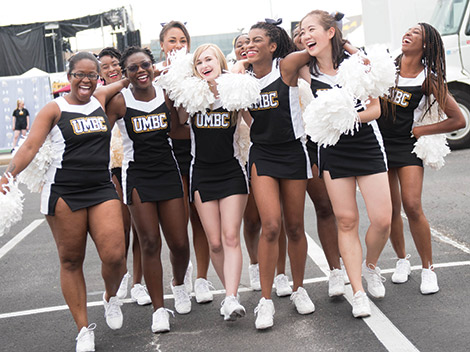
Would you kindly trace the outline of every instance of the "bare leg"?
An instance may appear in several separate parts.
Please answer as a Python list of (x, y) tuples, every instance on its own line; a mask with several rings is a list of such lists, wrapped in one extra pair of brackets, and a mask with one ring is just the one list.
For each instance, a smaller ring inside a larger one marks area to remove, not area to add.
[(243, 230), (246, 247), (249, 255), (250, 260), (250, 264), (258, 264), (258, 247), (259, 239), (261, 228), (261, 221), (259, 215), (258, 210), (256, 206), (254, 195), (252, 189), (248, 197), (247, 205), (245, 209), (243, 221)]
[(403, 220), (401, 214), (401, 206), (402, 202), (401, 198), (399, 182), (397, 170), (396, 168), (391, 168), (388, 172), (392, 204), (392, 218), (390, 238), (391, 243), (396, 253), (398, 258), (404, 259), (406, 255), (405, 242), (403, 228)]

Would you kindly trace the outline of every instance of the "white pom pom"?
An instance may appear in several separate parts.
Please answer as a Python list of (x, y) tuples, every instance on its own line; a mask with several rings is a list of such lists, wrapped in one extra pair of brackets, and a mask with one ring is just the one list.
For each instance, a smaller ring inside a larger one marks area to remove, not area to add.
[(356, 98), (360, 100), (367, 100), (369, 93), (367, 88), (371, 83), (368, 73), (370, 69), (368, 66), (364, 65), (362, 54), (363, 53), (357, 52), (348, 59), (344, 60), (338, 68), (337, 79), (338, 85), (347, 91)]
[(396, 77), (396, 67), (392, 57), (385, 46), (381, 45), (378, 45), (367, 48), (367, 57), (370, 61), (370, 70), (369, 74), (371, 82), (370, 86), (368, 86), (369, 96), (376, 98), (388, 93), (390, 87), (394, 86)]
[(2, 186), (6, 193), (7, 194), (0, 193), (0, 237), (9, 231), (10, 227), (21, 220), (22, 216), (23, 208), (23, 193), (19, 190), (17, 182), (14, 179), (11, 174), (6, 175), (9, 182)]
[(314, 98), (311, 88), (307, 82), (303, 79), (300, 78), (298, 81), (299, 94), (300, 102), (302, 112), (303, 114), (307, 106), (311, 103)]
[(233, 111), (245, 109), (256, 103), (259, 98), (261, 88), (259, 82), (255, 78), (248, 74), (244, 74), (224, 73), (216, 79), (218, 93), (223, 107), (229, 111)]
[(52, 142), (50, 134), (48, 135), (45, 141), (34, 158), (31, 162), (17, 177), (18, 181), (26, 185), (31, 192), (41, 192), (42, 187), (46, 180), (46, 174), (48, 169), (52, 162), (54, 154)]
[(115, 125), (112, 130), (111, 142), (110, 147), (111, 156), (110, 167), (113, 168), (122, 167), (123, 153), (123, 145), (122, 136), (117, 125)]
[(167, 72), (159, 76), (157, 80), (157, 84), (167, 91), (168, 95), (170, 99), (174, 100), (172, 96), (179, 95), (181, 92), (181, 85), (185, 78), (192, 76), (192, 54), (186, 54), (186, 49), (181, 49), (183, 50), (176, 51), (169, 54), (169, 60), (168, 60), (170, 64), (167, 68)]
[(342, 134), (354, 133), (354, 129), (358, 129), (358, 123), (359, 119), (355, 107), (354, 99), (347, 90), (336, 87), (323, 91), (318, 91), (317, 97), (306, 108), (304, 114), (304, 118), (306, 125), (306, 132), (312, 139), (315, 142), (322, 146), (335, 145)]
[(250, 145), (250, 129), (243, 119), (239, 119), (238, 122), (234, 137), (236, 144), (235, 157), (241, 161), (242, 165), (244, 165), (247, 163)]
[(448, 146), (445, 134), (438, 134), (434, 135), (427, 135), (420, 137), (416, 143), (414, 144), (415, 146), (412, 152), (416, 154), (419, 158), (423, 160), (424, 165), (428, 166), (434, 169), (439, 170), (445, 163), (444, 157), (450, 153), (450, 149)]
[(174, 101), (176, 106), (181, 106), (191, 115), (192, 115), (198, 112), (204, 111), (209, 108), (211, 104), (215, 103), (215, 98), (208, 84), (205, 80), (192, 76), (184, 80), (181, 85), (181, 89), (175, 97)]

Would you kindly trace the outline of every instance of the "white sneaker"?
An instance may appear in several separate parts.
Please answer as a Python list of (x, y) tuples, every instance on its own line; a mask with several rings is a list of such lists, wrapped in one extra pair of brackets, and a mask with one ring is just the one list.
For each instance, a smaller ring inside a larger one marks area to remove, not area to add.
[(330, 271), (330, 273), (328, 283), (328, 293), (329, 297), (341, 296), (345, 294), (345, 285), (343, 271), (340, 269), (334, 269)]
[(174, 317), (174, 312), (170, 310), (163, 307), (162, 307), (158, 309), (152, 314), (152, 322), (151, 329), (153, 333), (159, 333), (166, 332), (170, 331), (169, 313), (171, 313)]
[(421, 282), (420, 289), (422, 294), (430, 294), (438, 292), (439, 290), (437, 279), (437, 277), (434, 271), (432, 270), (434, 269), (432, 265), (427, 269), (425, 268), (422, 269), (421, 278)]
[(275, 311), (273, 303), (271, 299), (268, 300), (264, 298), (261, 298), (257, 307), (255, 308), (254, 313), (257, 317), (255, 323), (256, 329), (265, 329), (273, 326), (273, 318)]
[(357, 291), (354, 295), (352, 301), (352, 313), (355, 318), (362, 317), (366, 317), (371, 315), (371, 312), (369, 300), (365, 292), (361, 291)]
[(123, 317), (121, 309), (122, 303), (119, 298), (115, 296), (111, 297), (108, 303), (105, 299), (106, 291), (103, 294), (103, 303), (105, 311), (104, 315), (106, 319), (107, 324), (111, 329), (116, 330), (121, 328), (123, 323)]
[(130, 277), (130, 274), (127, 272), (123, 277), (120, 284), (118, 291), (117, 291), (116, 295), (119, 299), (123, 299), (127, 297), (128, 286), (128, 282)]
[(288, 277), (284, 274), (278, 274), (274, 279), (274, 284), (276, 289), (276, 293), (278, 297), (280, 297), (287, 296), (292, 294), (292, 289), (290, 285)]
[(211, 302), (213, 299), (213, 294), (210, 288), (214, 288), (211, 282), (210, 282), (203, 278), (197, 278), (194, 284), (194, 290), (197, 304), (198, 303), (202, 303)]
[(249, 267), (249, 272), (250, 284), (251, 288), (255, 291), (260, 291), (261, 289), (260, 279), (259, 272), (259, 263), (255, 264), (250, 264)]
[(343, 273), (344, 283), (346, 284), (350, 284), (350, 280), (347, 273), (346, 269), (343, 262), (342, 258), (340, 258), (340, 261), (341, 269)]
[(291, 300), (294, 304), (299, 314), (309, 314), (314, 312), (315, 311), (315, 307), (313, 303), (308, 295), (307, 291), (302, 287), (299, 287), (297, 291), (292, 293), (291, 297), (290, 298)]
[(237, 298), (233, 295), (225, 297), (225, 298), (222, 302), (222, 304), (221, 304), (224, 317), (224, 320), (229, 321), (235, 321), (237, 318), (244, 317), (246, 313), (245, 309), (239, 302)]
[(172, 281), (170, 284), (174, 297), (175, 305), (175, 309), (177, 313), (182, 314), (188, 314), (191, 310), (191, 300), (189, 295), (184, 284), (177, 286), (173, 286)]
[(151, 303), (152, 302), (146, 287), (145, 285), (137, 284), (135, 284), (132, 288), (130, 292), (131, 294), (131, 299), (133, 302), (137, 302), (138, 305), (147, 305)]
[(188, 266), (185, 274), (184, 281), (185, 286), (186, 290), (188, 293), (189, 294), (191, 293), (193, 288), (192, 279), (193, 266), (191, 260), (189, 260)]
[(76, 352), (86, 352), (95, 351), (94, 332), (93, 330), (96, 328), (96, 324), (92, 323), (87, 327), (82, 327), (76, 339)]
[(386, 280), (381, 274), (380, 268), (371, 264), (367, 265), (365, 260), (362, 265), (362, 276), (366, 279), (367, 283), (367, 288), (369, 292), (373, 297), (378, 298), (383, 298), (385, 295), (385, 288), (383, 284)]
[(391, 278), (392, 282), (397, 284), (404, 283), (408, 281), (408, 278), (411, 273), (411, 268), (410, 263), (408, 259), (409, 259), (411, 255), (409, 254), (403, 259), (398, 259), (395, 270)]

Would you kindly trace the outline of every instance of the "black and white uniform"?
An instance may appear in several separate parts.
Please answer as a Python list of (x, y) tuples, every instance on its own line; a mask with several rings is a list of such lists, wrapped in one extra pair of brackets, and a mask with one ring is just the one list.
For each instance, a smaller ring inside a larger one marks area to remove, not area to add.
[(216, 100), (211, 111), (196, 114), (191, 117), (191, 141), (192, 147), (191, 152), (193, 157), (190, 170), (190, 178), (191, 200), (194, 201), (194, 192), (198, 191), (203, 202), (220, 199), (236, 194), (248, 194), (248, 178), (240, 157), (240, 153), (235, 137), (239, 124), (232, 118), (233, 114), (222, 108), (220, 100)]
[(41, 213), (48, 215), (55, 215), (55, 209), (58, 199), (62, 198), (73, 212), (74, 211), (96, 205), (111, 199), (119, 199), (111, 179), (109, 169), (111, 129), (106, 115), (97, 98), (91, 97), (90, 102), (84, 105), (72, 105), (67, 102), (64, 97), (59, 97), (55, 101), (61, 112), (59, 120), (49, 133), (52, 140), (53, 160), (46, 174), (46, 181), (41, 192)]
[(422, 87), (425, 77), (424, 70), (415, 78), (404, 78), (400, 76), (393, 103), (393, 108), (395, 108), (395, 115), (392, 114), (392, 104), (388, 102), (388, 116), (382, 115), (378, 121), (379, 127), (383, 137), (386, 151), (389, 168), (408, 166), (412, 165), (423, 166), (422, 160), (417, 157), (412, 151), (417, 140), (411, 134), (414, 122), (419, 120), (423, 116), (425, 109), (425, 97)]
[[(355, 130), (353, 134), (343, 134), (334, 146), (322, 147), (318, 149), (318, 163), (320, 177), (324, 170), (328, 170), (332, 179), (339, 178), (361, 176), (379, 173), (387, 171), (386, 157), (382, 139), (376, 120), (359, 125), (359, 130)], [(330, 89), (337, 84), (336, 77), (324, 74), (317, 76), (311, 75), (311, 88), (315, 97), (318, 90)]]
[(288, 179), (306, 179), (312, 177), (311, 167), (306, 148), (306, 137), (304, 129), (299, 98), (299, 88), (286, 85), (282, 79), (279, 66), (280, 60), (274, 59), (272, 65), (272, 69), (270, 73), (259, 80), (261, 87), (261, 93), (259, 101), (249, 109), (253, 120), (250, 131), (251, 143), (249, 157), (249, 168), (251, 172), (252, 164), (256, 165), (258, 175), (270, 176), (275, 178)]
[(126, 110), (125, 116), (117, 122), (122, 135), (124, 154), (122, 169), (122, 182), (124, 203), (132, 205), (132, 189), (136, 189), (142, 202), (153, 202), (183, 197), (183, 191), (181, 177), (168, 134), (170, 130), (170, 112), (165, 102), (163, 90), (158, 87), (154, 87), (157, 96), (149, 102), (137, 101), (129, 88), (123, 89), (121, 92), (125, 100)]
[[(174, 154), (177, 160), (181, 175), (184, 176), (189, 175), (189, 171), (192, 158), (191, 153), (191, 139), (176, 139), (172, 138), (172, 145)], [(156, 68), (161, 71), (165, 68), (162, 61), (156, 64)]]

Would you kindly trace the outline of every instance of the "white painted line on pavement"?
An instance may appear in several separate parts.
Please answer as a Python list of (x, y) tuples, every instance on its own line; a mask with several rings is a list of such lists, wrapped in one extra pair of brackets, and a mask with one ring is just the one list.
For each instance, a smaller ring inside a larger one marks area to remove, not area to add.
[(35, 220), (18, 234), (14, 237), (1, 248), (0, 249), (0, 259), (7, 253), (16, 245), (33, 231), (41, 224), (46, 220), (44, 219), (37, 219), (39, 220)]
[[(431, 227), (430, 229), (431, 233), (432, 236), (443, 242), (451, 245), (458, 249), (459, 249), (468, 254), (470, 254), (470, 248), (464, 244), (456, 241), (452, 239), (448, 236), (443, 234), (437, 230)], [(401, 212), (401, 216), (406, 220), (407, 220), (407, 215), (403, 212)]]
[[(380, 310), (371, 300), (370, 302), (371, 312), (371, 316), (363, 319), (364, 321), (388, 351), (394, 352), (403, 351), (419, 351), (396, 327)], [(306, 236), (308, 243), (308, 254), (326, 275), (329, 276), (329, 267), (322, 249), (316, 243), (306, 232)], [(352, 304), (353, 293), (352, 290), (351, 285), (346, 285), (346, 292), (345, 296), (349, 303)]]

